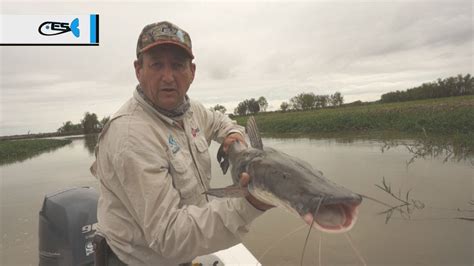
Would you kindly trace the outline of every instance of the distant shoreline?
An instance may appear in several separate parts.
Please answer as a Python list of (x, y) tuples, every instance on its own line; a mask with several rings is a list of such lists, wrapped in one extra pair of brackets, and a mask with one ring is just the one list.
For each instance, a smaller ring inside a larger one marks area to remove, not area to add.
[(35, 140), (17, 139), (14, 141), (0, 141), (0, 166), (3, 165), (12, 163), (19, 162), (32, 158), (41, 154), (45, 152), (54, 150), (69, 144), (73, 141), (69, 139), (37, 139)]
[[(333, 108), (321, 108), (304, 111), (271, 112), (254, 114), (261, 133), (269, 134), (327, 134), (344, 132), (349, 133), (366, 133), (384, 131), (430, 135), (471, 135), (474, 131), (474, 96), (461, 96), (392, 103), (371, 103), (352, 106), (344, 106)], [(245, 125), (249, 115), (232, 117), (241, 125)]]
[[(456, 134), (471, 135), (474, 130), (474, 96), (471, 95), (392, 103), (363, 103), (356, 105), (346, 105), (339, 107), (322, 108), (305, 111), (279, 111), (259, 113), (255, 115), (260, 131), (265, 134), (287, 134), (294, 135), (314, 134), (351, 133), (365, 133), (385, 131), (392, 132), (444, 135)], [(4, 136), (0, 136), (0, 141), (7, 140), (14, 140), (84, 135), (84, 132), (76, 132), (62, 133), (57, 132)], [(244, 126), (249, 115), (244, 116), (232, 116), (240, 125)]]
[[(82, 132), (60, 133), (56, 132), (50, 132), (52, 133), (47, 133), (27, 134), (14, 135), (6, 136), (0, 136), (0, 141), (9, 140), (15, 140), (30, 139), (47, 138), (56, 137), (69, 136), (86, 135)], [(97, 133), (92, 133), (95, 134)]]

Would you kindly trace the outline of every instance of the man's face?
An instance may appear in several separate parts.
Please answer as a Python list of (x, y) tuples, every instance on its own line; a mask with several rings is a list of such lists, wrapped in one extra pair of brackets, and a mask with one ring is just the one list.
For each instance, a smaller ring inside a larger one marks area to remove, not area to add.
[(136, 61), (134, 64), (137, 78), (144, 93), (155, 105), (167, 110), (171, 110), (175, 108), (184, 101), (185, 96), (194, 78), (195, 66), (190, 59), (182, 49), (174, 45), (160, 45), (145, 52), (142, 57), (142, 62)]

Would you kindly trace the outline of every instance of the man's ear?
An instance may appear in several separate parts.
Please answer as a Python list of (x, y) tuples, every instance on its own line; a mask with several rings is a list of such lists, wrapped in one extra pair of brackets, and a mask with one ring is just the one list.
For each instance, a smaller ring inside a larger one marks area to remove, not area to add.
[(194, 63), (190, 63), (190, 67), (192, 74), (191, 84), (193, 81), (195, 76), (196, 66)]
[(135, 72), (137, 80), (140, 80), (140, 73), (142, 68), (142, 64), (144, 63), (141, 63), (137, 60), (135, 60), (134, 63)]

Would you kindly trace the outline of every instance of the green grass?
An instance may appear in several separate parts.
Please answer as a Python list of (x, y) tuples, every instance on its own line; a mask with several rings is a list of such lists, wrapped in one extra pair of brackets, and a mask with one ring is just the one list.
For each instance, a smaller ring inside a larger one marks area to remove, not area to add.
[[(260, 130), (265, 133), (275, 134), (288, 133), (311, 134), (316, 133), (349, 132), (390, 131), (408, 133), (439, 134), (472, 134), (474, 130), (474, 96), (463, 96), (461, 97), (454, 97), (385, 104), (376, 103), (359, 106), (350, 106), (295, 112), (276, 112), (259, 114), (255, 116)], [(239, 124), (244, 125), (248, 117), (244, 116), (235, 118)]]
[(31, 139), (27, 140), (10, 140), (0, 141), (0, 165), (21, 161), (31, 158), (45, 152), (51, 151), (68, 144), (72, 142), (71, 140), (55, 139)]

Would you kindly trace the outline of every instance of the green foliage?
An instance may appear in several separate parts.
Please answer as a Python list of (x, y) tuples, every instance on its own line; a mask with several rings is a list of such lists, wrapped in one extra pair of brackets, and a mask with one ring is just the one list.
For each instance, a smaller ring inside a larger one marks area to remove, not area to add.
[(240, 102), (236, 108), (234, 110), (234, 114), (239, 115), (246, 115), (248, 112), (248, 105), (247, 107), (245, 100), (244, 102)]
[(268, 107), (268, 103), (265, 97), (261, 96), (257, 101), (260, 108), (259, 109), (264, 112), (265, 112)]
[(0, 165), (21, 161), (31, 158), (45, 152), (50, 151), (71, 143), (71, 140), (45, 139), (31, 139), (29, 140), (10, 140), (0, 141)]
[(342, 94), (339, 92), (337, 92), (330, 96), (329, 101), (332, 106), (341, 106), (343, 104), (344, 100)]
[(387, 224), (394, 212), (399, 212), (401, 216), (405, 219), (410, 219), (410, 216), (413, 211), (425, 208), (425, 204), (418, 200), (414, 199), (409, 196), (411, 190), (408, 190), (403, 197), (401, 189), (398, 190), (398, 194), (392, 191), (391, 185), (386, 182), (384, 176), (382, 180), (382, 186), (377, 184), (374, 185), (389, 195), (394, 199), (398, 201), (398, 205), (391, 206), (385, 211), (378, 213), (381, 214), (385, 214), (386, 218), (385, 223)]
[(78, 124), (74, 124), (70, 121), (65, 121), (67, 122), (64, 122), (62, 127), (58, 128), (57, 132), (61, 134), (65, 134), (72, 133), (81, 134), (83, 131), (82, 125), (80, 123)]
[(420, 158), (442, 158), (444, 163), (448, 161), (448, 160), (455, 161), (467, 160), (472, 157), (471, 163), (474, 165), (474, 131), (470, 133), (444, 135), (429, 135), (424, 132), (420, 135), (409, 140), (403, 139), (389, 139), (383, 140), (384, 144), (382, 148), (382, 153), (393, 147), (401, 146), (405, 147), (412, 156), (406, 163), (407, 167), (416, 160)]
[(290, 99), (290, 105), (293, 110), (302, 111), (314, 109), (319, 108), (326, 108), (329, 104), (334, 106), (332, 97), (334, 97), (336, 104), (339, 105), (343, 103), (343, 99), (340, 93), (338, 91), (336, 96), (332, 95), (331, 96), (327, 95), (316, 95), (312, 93), (301, 93), (295, 96)]
[(56, 130), (61, 135), (85, 134), (97, 133), (100, 132), (105, 125), (110, 119), (109, 116), (102, 118), (99, 122), (97, 115), (93, 113), (86, 112), (83, 118), (80, 123), (74, 124), (70, 121), (64, 122), (62, 126)]
[(247, 105), (248, 106), (248, 110), (249, 114), (255, 114), (259, 112), (260, 110), (260, 106), (258, 101), (253, 98), (249, 99)]
[(303, 110), (308, 110), (312, 109), (316, 107), (316, 95), (313, 93), (300, 93), (290, 99), (290, 104), (292, 108), (292, 109), (300, 111)]
[[(330, 132), (359, 131), (396, 131), (418, 133), (422, 132), (439, 134), (450, 133), (467, 134), (474, 131), (474, 96), (463, 96), (398, 103), (361, 105), (363, 106), (344, 106), (337, 108), (318, 109), (309, 111), (264, 113), (256, 116), (260, 130), (267, 133), (307, 133)], [(240, 124), (245, 125), (247, 117), (238, 117), (237, 120)]]
[(327, 107), (327, 106), (329, 102), (329, 96), (327, 95), (317, 95), (316, 98), (315, 106), (318, 108), (323, 108)]
[(226, 114), (224, 113), (228, 110), (225, 107), (219, 104), (217, 104), (213, 107), (211, 107), (211, 110), (221, 112), (222, 114)]
[(85, 112), (84, 117), (81, 121), (82, 126), (84, 131), (84, 134), (96, 133), (97, 132), (100, 130), (100, 124), (98, 120), (97, 115), (94, 113)]
[(451, 77), (444, 79), (439, 79), (435, 82), (425, 83), (420, 86), (416, 87), (403, 91), (397, 91), (384, 94), (381, 97), (381, 102), (387, 103), (392, 102), (398, 102), (416, 100), (434, 98), (469, 95), (474, 95), (474, 89), (473, 85), (474, 79), (470, 74), (463, 76), (460, 74), (455, 77)]
[(253, 98), (249, 99), (247, 99), (242, 102), (241, 101), (235, 109), (234, 108), (234, 113), (237, 115), (241, 115), (254, 114), (258, 113), (260, 110), (260, 106), (258, 101)]

